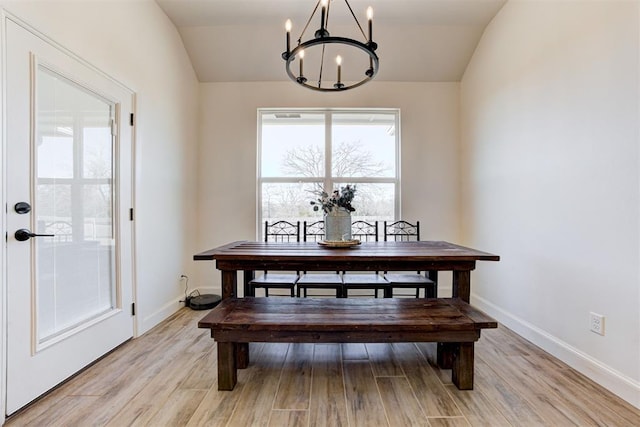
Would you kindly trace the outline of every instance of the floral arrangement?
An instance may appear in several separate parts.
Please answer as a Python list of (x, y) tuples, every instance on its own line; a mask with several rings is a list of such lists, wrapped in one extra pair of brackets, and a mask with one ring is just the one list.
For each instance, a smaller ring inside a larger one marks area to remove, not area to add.
[(334, 190), (330, 196), (324, 189), (313, 191), (319, 198), (315, 201), (311, 201), (310, 204), (313, 205), (313, 210), (318, 211), (321, 207), (325, 214), (329, 213), (335, 208), (343, 208), (349, 212), (355, 211), (355, 208), (351, 204), (356, 191), (356, 185), (347, 185), (339, 190)]

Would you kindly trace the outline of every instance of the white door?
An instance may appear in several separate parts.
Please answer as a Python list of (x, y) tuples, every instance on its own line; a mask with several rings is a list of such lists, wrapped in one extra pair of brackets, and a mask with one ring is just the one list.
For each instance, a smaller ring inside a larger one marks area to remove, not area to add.
[(88, 65), (14, 22), (6, 20), (6, 101), (7, 299), (7, 415), (12, 413), (131, 337), (134, 329), (133, 312), (132, 223), (128, 215), (132, 204), (132, 127), (130, 122), (133, 100), (132, 92)]

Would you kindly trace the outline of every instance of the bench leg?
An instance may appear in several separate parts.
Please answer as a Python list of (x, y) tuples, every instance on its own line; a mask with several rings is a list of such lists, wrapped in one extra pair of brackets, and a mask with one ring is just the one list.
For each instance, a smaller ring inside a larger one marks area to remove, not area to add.
[(236, 363), (238, 369), (246, 369), (249, 365), (250, 361), (249, 360), (249, 343), (236, 343)]
[(233, 390), (237, 382), (236, 357), (236, 343), (228, 342), (217, 342), (218, 364), (218, 390)]
[(456, 343), (452, 371), (452, 382), (461, 390), (473, 390), (474, 370), (474, 342), (466, 342), (464, 343)]
[(444, 369), (452, 369), (453, 365), (455, 346), (457, 344), (451, 343), (437, 343), (437, 364), (439, 368)]

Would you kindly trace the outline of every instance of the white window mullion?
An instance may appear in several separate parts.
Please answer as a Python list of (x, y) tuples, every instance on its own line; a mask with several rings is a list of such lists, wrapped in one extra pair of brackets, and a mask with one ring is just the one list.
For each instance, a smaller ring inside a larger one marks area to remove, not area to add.
[(325, 181), (324, 186), (327, 192), (330, 192), (334, 185), (332, 173), (332, 114), (329, 110), (325, 114)]
[(395, 204), (394, 208), (395, 214), (395, 219), (402, 219), (401, 210), (401, 184), (400, 180), (401, 174), (401, 137), (400, 133), (401, 129), (400, 124), (400, 115), (396, 113), (395, 120), (395, 153), (396, 157), (395, 162), (396, 166), (395, 187)]

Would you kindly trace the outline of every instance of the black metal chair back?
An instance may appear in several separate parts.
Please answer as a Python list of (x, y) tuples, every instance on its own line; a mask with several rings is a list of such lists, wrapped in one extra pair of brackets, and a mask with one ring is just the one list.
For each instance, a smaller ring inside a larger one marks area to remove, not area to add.
[[(291, 297), (295, 296), (295, 285), (299, 277), (299, 273), (295, 271), (295, 274), (284, 272), (269, 272), (265, 270), (263, 276), (252, 279), (249, 283), (251, 296), (255, 296), (255, 290), (258, 288), (263, 288), (265, 293), (265, 297), (269, 297), (269, 289), (288, 289)], [(265, 220), (264, 237), (265, 242), (300, 242), (300, 222), (293, 223), (285, 220), (280, 220), (270, 224)]]
[(384, 241), (392, 240), (393, 241), (416, 241), (420, 240), (420, 222), (417, 220), (415, 224), (402, 220), (401, 220), (390, 223), (384, 222), (383, 227), (384, 225)]
[(362, 242), (370, 242), (379, 240), (378, 233), (378, 221), (371, 223), (363, 220), (360, 220), (352, 222), (352, 238), (359, 240)]
[(264, 238), (266, 242), (300, 242), (300, 221), (293, 223), (281, 220), (270, 224), (265, 220)]
[[(302, 293), (306, 298), (308, 289), (333, 289), (336, 293), (336, 297), (342, 297), (342, 281), (339, 272), (335, 274), (329, 273), (312, 273), (308, 274), (305, 270), (297, 285), (298, 287), (297, 296), (300, 297)], [(310, 222), (304, 221), (302, 230), (304, 242), (318, 242), (324, 240), (325, 236), (325, 224), (324, 219)]]
[[(376, 298), (378, 297), (378, 290), (382, 290), (386, 297), (389, 293), (389, 283), (376, 271), (374, 272), (355, 273), (349, 272), (343, 272), (343, 295), (348, 298), (348, 292), (355, 289), (362, 290), (373, 290)], [(365, 242), (377, 242), (379, 239), (378, 220), (373, 223), (361, 220), (352, 222), (352, 238)]]
[[(433, 298), (437, 296), (437, 270), (430, 272), (416, 272), (419, 274), (395, 273), (389, 273), (385, 272), (385, 276), (390, 283), (391, 291), (392, 296), (395, 289), (415, 288), (415, 297), (418, 298), (420, 289), (424, 289), (425, 297), (429, 297)], [(420, 241), (420, 224), (418, 220), (413, 224), (407, 221), (401, 220), (389, 223), (384, 220), (384, 241)]]
[(325, 227), (324, 220), (320, 220), (312, 222), (303, 221), (303, 242), (312, 241), (320, 241), (324, 240), (325, 232)]

